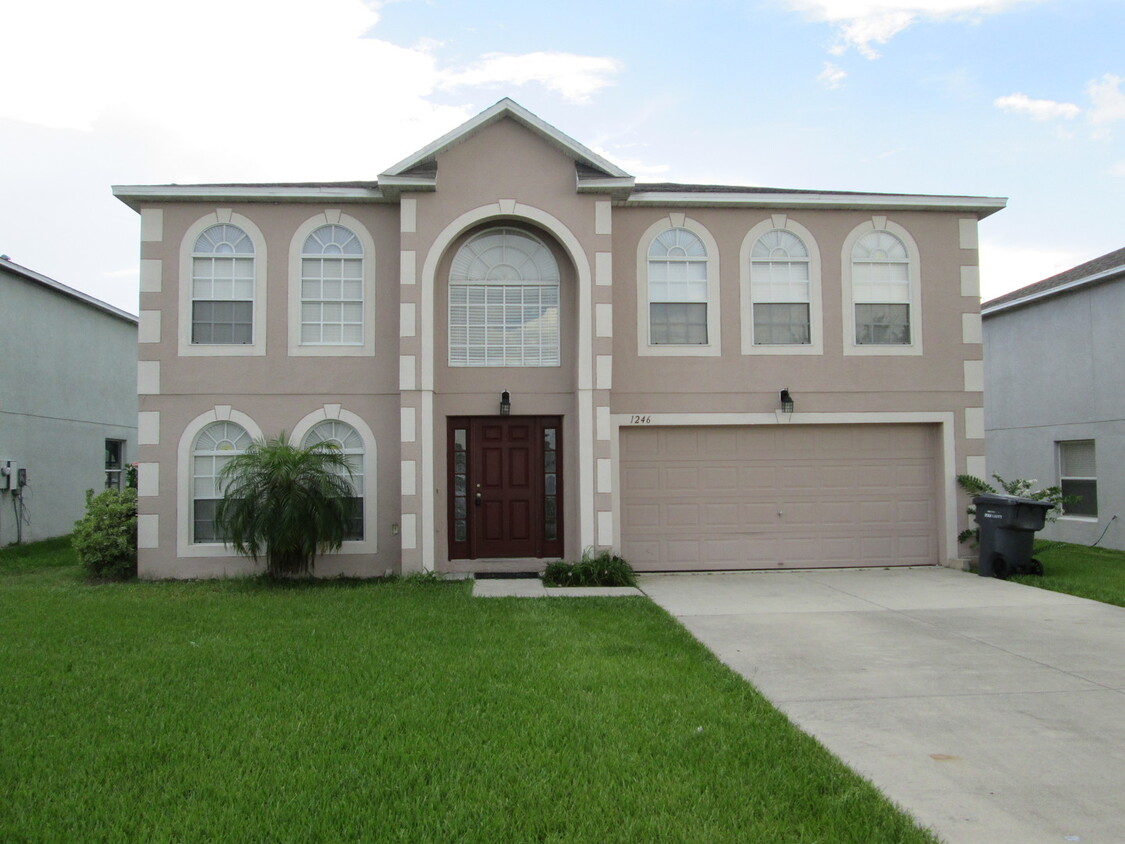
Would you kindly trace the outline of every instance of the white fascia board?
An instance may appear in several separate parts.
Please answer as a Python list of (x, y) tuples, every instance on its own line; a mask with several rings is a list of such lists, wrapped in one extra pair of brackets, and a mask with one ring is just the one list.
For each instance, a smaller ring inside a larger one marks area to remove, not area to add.
[(1054, 287), (1033, 293), (1023, 297), (996, 305), (988, 306), (982, 306), (981, 315), (985, 317), (1010, 309), (1022, 306), (1081, 287), (1098, 283), (1119, 275), (1125, 276), (1125, 265), (1121, 265)]
[(634, 177), (614, 178), (577, 178), (577, 193), (588, 193), (609, 194), (617, 199), (623, 200), (628, 198), (633, 190), (635, 182)]
[(148, 185), (115, 185), (112, 189), (113, 195), (135, 210), (139, 210), (140, 205), (150, 202), (224, 201), (269, 202), (319, 202), (331, 200), (338, 202), (371, 202), (385, 199), (379, 188), (325, 186), (297, 186), (235, 185), (230, 186)]
[(1006, 207), (1006, 198), (984, 197), (868, 194), (856, 195), (794, 193), (743, 193), (655, 191), (649, 192), (633, 192), (623, 204), (629, 206), (675, 205), (686, 206), (732, 206), (755, 207), (809, 207), (856, 210), (878, 209), (889, 210), (941, 210), (971, 212), (981, 219)]
[(436, 177), (400, 176), (382, 174), (379, 178), (379, 187), (382, 197), (389, 199), (397, 198), (404, 191), (424, 191), (431, 192), (436, 190)]
[(509, 98), (504, 98), (489, 108), (391, 167), (378, 177), (381, 183), (385, 177), (402, 174), (445, 151), (477, 131), (505, 117), (509, 117), (542, 135), (567, 154), (597, 169), (603, 170), (611, 176), (619, 178), (629, 178), (629, 174), (541, 119)]
[(0, 269), (45, 287), (94, 307), (110, 315), (131, 323), (135, 326), (139, 324), (139, 317), (48, 277), (8, 260), (0, 258)]

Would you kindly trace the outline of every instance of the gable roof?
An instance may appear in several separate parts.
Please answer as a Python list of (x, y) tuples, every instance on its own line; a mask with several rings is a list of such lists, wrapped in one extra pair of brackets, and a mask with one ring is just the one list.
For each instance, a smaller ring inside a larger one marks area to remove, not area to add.
[(138, 324), (138, 317), (105, 302), (34, 271), (15, 263), (5, 256), (0, 256), (0, 270), (29, 282), (76, 300), (84, 304), (95, 308), (111, 316), (128, 322), (134, 325)]
[(508, 117), (538, 135), (562, 153), (574, 159), (591, 176), (604, 178), (633, 180), (631, 175), (554, 127), (512, 99), (506, 97), (441, 137), (379, 174), (379, 185), (386, 187), (387, 182), (411, 176), (412, 171), (423, 170), (418, 176), (430, 176), (435, 162), (439, 155), (486, 127)]
[(935, 210), (967, 213), (982, 219), (1005, 207), (1007, 199), (995, 197), (922, 195), (739, 186), (665, 183), (636, 184), (633, 176), (554, 127), (509, 98), (504, 99), (386, 170), (376, 181), (357, 181), (312, 183), (288, 182), (257, 184), (155, 185), (115, 185), (112, 194), (138, 212), (145, 203), (198, 201), (371, 203), (376, 202), (397, 202), (402, 191), (434, 191), (437, 187), (437, 156), (502, 119), (512, 119), (574, 161), (577, 193), (600, 193), (625, 206), (792, 208), (796, 207), (859, 210)]
[(1125, 247), (1103, 255), (1065, 271), (993, 299), (982, 304), (982, 316), (988, 316), (994, 313), (1055, 296), (1074, 289), (1125, 276)]

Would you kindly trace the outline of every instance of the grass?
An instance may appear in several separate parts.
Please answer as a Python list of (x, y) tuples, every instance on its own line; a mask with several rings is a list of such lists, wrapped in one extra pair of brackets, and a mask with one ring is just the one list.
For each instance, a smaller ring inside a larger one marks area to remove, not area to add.
[(932, 842), (936, 840), (786, 719), (650, 602), (640, 598), (472, 599), (468, 583), (342, 581), (276, 585), (259, 580), (91, 584), (60, 558), (62, 545), (0, 550), (0, 842), (325, 842), (329, 841), (432, 842)]
[(1035, 543), (1034, 556), (1042, 562), (1044, 569), (1044, 576), (1012, 576), (1012, 581), (1125, 607), (1125, 552), (1106, 548), (1092, 548), (1081, 545), (1040, 540)]

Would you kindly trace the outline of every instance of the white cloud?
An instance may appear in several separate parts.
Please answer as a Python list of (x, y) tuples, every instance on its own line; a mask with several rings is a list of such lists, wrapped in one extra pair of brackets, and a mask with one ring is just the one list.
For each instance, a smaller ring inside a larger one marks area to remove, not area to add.
[(992, 104), (1004, 111), (1026, 114), (1038, 121), (1044, 121), (1062, 118), (1067, 119), (1072, 119), (1082, 112), (1080, 107), (1072, 103), (1061, 102), (1045, 99), (1033, 99), (1021, 93), (1014, 94), (996, 98)]
[(995, 243), (982, 239), (979, 252), (982, 301), (986, 301), (1064, 271), (1090, 258), (1083, 253), (1064, 250)]
[(1119, 76), (1107, 73), (1097, 80), (1091, 80), (1088, 84), (1086, 90), (1093, 104), (1087, 116), (1091, 123), (1099, 125), (1125, 119), (1125, 94), (1119, 89), (1123, 79)]
[[(379, 22), (378, 4), (357, 0), (319, 0), (314, 10), (305, 0), (196, 0), (187, 7), (143, 0), (42, 0), (17, 4), (6, 17), (5, 30), (17, 34), (0, 54), (0, 78), (20, 80), (4, 87), (0, 115), (26, 124), (143, 140), (162, 181), (246, 181), (374, 178), (379, 171), (470, 117), (476, 106), (437, 105), (430, 100), (440, 88), (538, 83), (568, 101), (583, 102), (610, 82), (622, 64), (614, 59), (555, 53), (487, 56), (469, 68), (451, 71), (440, 65), (440, 43), (426, 40), (407, 48), (368, 35)], [(122, 180), (151, 177), (122, 174)]]
[(830, 62), (824, 62), (823, 68), (817, 78), (827, 89), (836, 89), (842, 87), (843, 82), (847, 75), (846, 72), (836, 65)]
[(625, 157), (600, 146), (592, 145), (591, 150), (617, 165), (633, 176), (653, 176), (667, 173), (671, 168), (666, 164), (651, 164), (641, 158), (631, 157)]
[(873, 45), (885, 44), (893, 37), (920, 19), (936, 20), (969, 17), (998, 13), (1021, 4), (1027, 4), (1039, 0), (786, 0), (790, 7), (809, 15), (815, 20), (831, 23), (837, 28), (841, 40), (830, 51), (838, 56), (851, 46), (867, 58), (876, 58), (879, 54)]
[(1112, 166), (1109, 171), (1110, 175), (1125, 177), (1125, 160), (1121, 160)]
[(535, 82), (559, 94), (572, 103), (586, 103), (595, 92), (613, 83), (611, 78), (623, 68), (622, 62), (614, 58), (587, 56), (558, 52), (534, 52), (525, 54), (509, 54), (493, 53), (484, 55), (480, 61), (462, 70), (444, 73), (440, 87), (450, 89), (464, 86), (522, 85)]

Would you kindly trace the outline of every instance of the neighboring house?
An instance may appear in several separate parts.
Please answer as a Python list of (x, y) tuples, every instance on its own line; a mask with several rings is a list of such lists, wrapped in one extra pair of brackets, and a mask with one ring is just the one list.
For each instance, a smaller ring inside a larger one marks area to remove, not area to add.
[[(977, 222), (1005, 205), (1003, 199), (804, 191), (705, 185), (643, 184), (507, 98), (369, 182), (303, 184), (117, 186), (114, 194), (141, 215), (140, 408), (140, 572), (147, 577), (211, 576), (255, 570), (223, 545), (215, 527), (216, 471), (253, 438), (285, 432), (296, 443), (339, 442), (353, 458), (361, 519), (340, 552), (317, 561), (319, 575), (528, 570), (593, 547), (618, 549), (639, 571), (949, 563), (961, 556), (955, 538), (965, 522), (955, 475), (984, 470)], [(795, 405), (788, 413), (779, 399), (786, 388)]]
[(1055, 524), (1048, 524), (1041, 534), (1051, 539), (1125, 549), (1125, 405), (1125, 330), (1125, 248), (987, 302), (982, 306), (985, 350), (987, 464), (989, 472), (1008, 478), (1033, 478), (1043, 486), (1059, 484), (1064, 494), (1080, 497)]
[(37, 540), (69, 533), (85, 508), (85, 491), (123, 485), (126, 463), (136, 460), (137, 401), (135, 375), (137, 356), (138, 318), (0, 256), (0, 312), (5, 318), (0, 344), (3, 360), (0, 364), (0, 545)]

